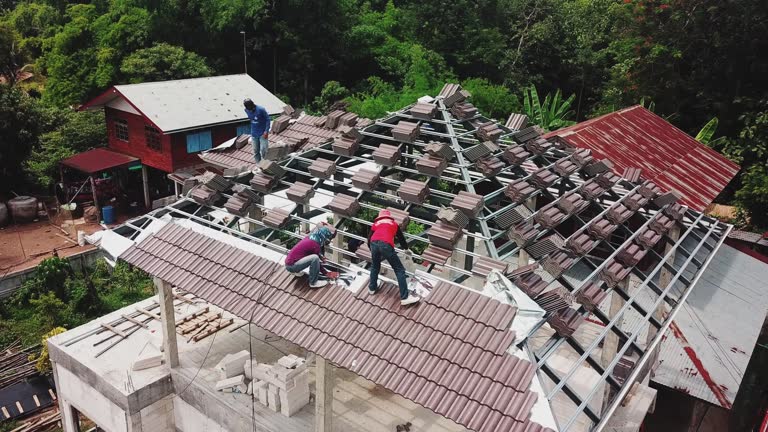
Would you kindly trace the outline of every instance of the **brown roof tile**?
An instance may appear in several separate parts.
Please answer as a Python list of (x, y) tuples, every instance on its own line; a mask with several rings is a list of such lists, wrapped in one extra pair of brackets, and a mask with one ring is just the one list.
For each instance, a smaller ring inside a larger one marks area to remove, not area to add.
[(524, 146), (519, 145), (515, 146), (512, 146), (508, 148), (502, 153), (502, 157), (511, 165), (517, 166), (521, 164), (527, 160), (531, 155), (525, 148)]
[(578, 166), (572, 161), (568, 158), (563, 158), (555, 163), (554, 170), (556, 174), (562, 177), (568, 177), (578, 169)]
[(331, 201), (326, 207), (334, 212), (334, 213), (349, 217), (353, 217), (360, 211), (360, 205), (357, 198), (348, 195), (338, 194), (337, 193)]
[(316, 194), (312, 186), (308, 184), (300, 182), (296, 182), (289, 187), (286, 191), (287, 198), (290, 200), (299, 204), (307, 204), (311, 198)]
[(501, 229), (506, 229), (513, 225), (518, 223), (532, 216), (532, 212), (524, 205), (520, 204), (498, 215), (494, 220), (497, 226)]
[(597, 176), (595, 180), (600, 186), (606, 189), (609, 189), (615, 185), (620, 179), (620, 177), (611, 171), (606, 171)]
[(561, 286), (543, 293), (536, 297), (535, 301), (547, 312), (555, 312), (573, 305), (573, 297), (570, 292)]
[(387, 207), (387, 210), (390, 211), (392, 217), (398, 225), (404, 229), (407, 227), (410, 222), (410, 216), (408, 212), (395, 208), (391, 207)]
[(570, 308), (566, 308), (558, 311), (548, 318), (548, 322), (559, 335), (565, 337), (572, 335), (585, 319), (585, 317), (580, 314), (575, 310)]
[(577, 214), (584, 210), (589, 206), (589, 202), (583, 199), (583, 197), (578, 194), (574, 191), (569, 191), (556, 201), (556, 206), (568, 215)]
[(651, 199), (655, 198), (662, 190), (654, 183), (649, 181), (645, 181), (638, 191), (642, 196), (646, 198)]
[(593, 162), (590, 164), (583, 167), (584, 172), (590, 175), (594, 176), (602, 173), (611, 170), (613, 166), (613, 163), (606, 159), (601, 159), (603, 160)]
[(401, 152), (399, 146), (390, 145), (386, 144), (380, 144), (377, 149), (373, 151), (372, 155), (375, 161), (381, 165), (390, 166), (395, 166), (400, 158), (401, 156)]
[(513, 241), (519, 246), (524, 247), (531, 243), (538, 235), (541, 232), (535, 228), (534, 225), (529, 222), (523, 222), (515, 226), (507, 232), (508, 238)]
[(378, 172), (367, 169), (360, 169), (350, 179), (353, 185), (358, 188), (367, 191), (373, 191), (379, 183), (381, 179)]
[(463, 212), (468, 218), (472, 219), (476, 218), (482, 209), (484, 204), (484, 198), (480, 195), (464, 191), (459, 191), (455, 198), (451, 201), (451, 207), (455, 208)]
[(631, 272), (632, 268), (625, 266), (616, 260), (614, 259), (609, 259), (600, 271), (599, 276), (609, 287), (615, 287), (620, 282), (627, 278)]
[(599, 284), (592, 282), (588, 282), (586, 286), (582, 287), (576, 294), (576, 301), (584, 306), (589, 311), (594, 311), (600, 305), (607, 295), (607, 292), (602, 289)]
[(505, 165), (501, 160), (495, 157), (487, 157), (481, 159), (476, 162), (476, 167), (484, 176), (489, 177), (493, 177), (500, 173), (504, 169)]
[(454, 104), (450, 109), (451, 114), (455, 117), (459, 119), (464, 120), (469, 119), (477, 115), (478, 111), (476, 107), (473, 104), (466, 102)]
[(633, 167), (626, 167), (623, 172), (622, 177), (628, 181), (632, 183), (636, 183), (641, 179), (642, 169)]
[(418, 123), (411, 122), (409, 121), (401, 120), (391, 129), (392, 137), (397, 140), (402, 142), (413, 143), (420, 134), (420, 127)]
[(513, 282), (524, 292), (530, 297), (533, 298), (541, 294), (548, 284), (536, 273), (530, 272), (513, 278)]
[(334, 153), (343, 156), (353, 156), (359, 148), (359, 142), (353, 139), (345, 137), (338, 137), (334, 138), (332, 146)]
[(528, 116), (524, 114), (511, 113), (506, 122), (505, 126), (511, 129), (519, 130), (525, 127), (528, 123)]
[(534, 139), (540, 136), (539, 132), (532, 126), (523, 129), (515, 133), (511, 136), (515, 142), (520, 143), (518, 144), (523, 144), (530, 140)]
[(585, 231), (579, 231), (573, 234), (566, 242), (566, 247), (576, 255), (579, 256), (583, 256), (587, 254), (598, 245), (601, 241), (592, 239)]
[(611, 234), (619, 227), (606, 218), (604, 217), (600, 219), (591, 223), (587, 227), (587, 233), (593, 238), (597, 240), (604, 240), (608, 239)]
[(689, 207), (681, 205), (677, 203), (675, 203), (664, 208), (663, 213), (671, 218), (676, 221), (681, 221)]
[(307, 169), (312, 176), (325, 179), (329, 179), (334, 174), (336, 170), (336, 166), (335, 162), (329, 160), (323, 159), (316, 159)]
[(250, 184), (253, 189), (261, 193), (269, 193), (274, 186), (276, 185), (277, 181), (276, 177), (266, 175), (261, 173), (257, 174), (251, 179)]
[(561, 235), (557, 233), (554, 233), (531, 245), (524, 249), (535, 259), (538, 259), (557, 250), (562, 249), (565, 245), (565, 241)]
[(258, 165), (264, 173), (275, 177), (280, 178), (285, 174), (284, 168), (277, 163), (271, 160), (263, 159)]
[(634, 212), (621, 203), (618, 203), (610, 208), (606, 214), (606, 218), (612, 222), (616, 224), (622, 224), (632, 216)]
[(416, 204), (422, 204), (429, 194), (429, 189), (428, 184), (411, 179), (406, 179), (399, 188), (397, 192), (401, 199)]
[(582, 148), (574, 151), (572, 155), (572, 159), (579, 167), (581, 169), (590, 164), (594, 161), (594, 159), (591, 153), (591, 150)]
[(534, 220), (538, 223), (545, 228), (553, 228), (558, 225), (568, 217), (568, 215), (555, 206), (549, 206), (538, 211), (534, 216)]
[(282, 115), (272, 121), (270, 133), (277, 134), (283, 131), (288, 127), (291, 117), (287, 115)]
[(568, 255), (565, 251), (559, 250), (547, 255), (541, 262), (542, 268), (555, 278), (559, 277), (575, 263), (575, 260)]
[(479, 140), (484, 141), (496, 142), (501, 136), (505, 132), (494, 122), (488, 122), (478, 126), (476, 130), (476, 135)]
[(451, 257), (453, 253), (451, 249), (445, 249), (434, 245), (430, 245), (422, 254), (421, 257), (425, 260), (433, 264), (441, 265), (445, 265)]
[(449, 162), (455, 157), (455, 152), (449, 144), (438, 142), (433, 142), (426, 143), (424, 150), (427, 154), (444, 159)]
[(491, 142), (481, 142), (481, 143), (471, 147), (464, 150), (463, 154), (469, 161), (474, 162), (480, 159), (489, 155), (498, 149), (497, 145)]
[(469, 221), (466, 215), (462, 212), (458, 210), (451, 208), (443, 208), (437, 211), (437, 218), (442, 221), (446, 223), (457, 227), (463, 229), (468, 225)]
[(654, 247), (661, 239), (662, 236), (648, 227), (647, 227), (639, 233), (635, 239), (635, 242), (641, 246), (647, 249)]
[(620, 250), (616, 256), (616, 260), (625, 265), (631, 267), (636, 266), (643, 258), (647, 254), (647, 250), (644, 249), (640, 246), (634, 243), (630, 243)]
[(525, 146), (532, 154), (540, 155), (546, 152), (553, 147), (553, 144), (546, 139), (539, 137), (526, 141)]
[(220, 199), (221, 197), (220, 193), (213, 189), (205, 185), (201, 185), (192, 190), (191, 196), (194, 200), (200, 204), (209, 206), (212, 205)]
[(654, 199), (654, 204), (660, 207), (670, 204), (675, 203), (682, 197), (677, 191), (673, 190), (661, 194)]
[(265, 225), (278, 229), (284, 227), (290, 220), (290, 212), (283, 209), (276, 208), (274, 209), (270, 209), (267, 214), (262, 220)]
[(588, 201), (592, 201), (598, 198), (603, 195), (607, 190), (601, 186), (596, 182), (592, 179), (583, 184), (577, 189), (577, 193), (578, 193)]
[(555, 183), (559, 178), (553, 173), (548, 169), (542, 168), (531, 175), (530, 182), (534, 186), (539, 189), (545, 189)]
[(415, 165), (418, 171), (424, 174), (436, 177), (440, 177), (448, 164), (447, 160), (429, 155), (424, 155), (419, 159), (417, 160)]
[(410, 110), (410, 114), (414, 117), (423, 120), (432, 120), (435, 116), (437, 112), (437, 106), (433, 104), (429, 103), (424, 103), (420, 102), (413, 106)]
[(508, 184), (503, 193), (512, 201), (516, 203), (521, 203), (526, 200), (529, 196), (533, 194), (536, 190), (528, 181), (520, 179)]
[(657, 213), (651, 221), (649, 225), (650, 229), (656, 232), (661, 235), (665, 234), (668, 231), (675, 225), (675, 221), (668, 217), (662, 213)]
[(439, 221), (427, 230), (428, 237), (431, 243), (443, 248), (452, 249), (453, 247), (463, 234), (461, 228)]
[(476, 257), (473, 264), (472, 271), (473, 274), (484, 278), (488, 277), (492, 270), (496, 270), (504, 274), (508, 271), (509, 263), (505, 261), (497, 260), (487, 257)]

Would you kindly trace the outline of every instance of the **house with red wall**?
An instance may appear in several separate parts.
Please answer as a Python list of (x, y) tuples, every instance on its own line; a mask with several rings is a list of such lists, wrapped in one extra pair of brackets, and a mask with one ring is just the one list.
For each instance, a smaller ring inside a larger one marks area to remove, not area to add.
[(249, 125), (243, 106), (243, 99), (249, 98), (266, 109), (270, 115), (280, 113), (286, 104), (247, 74), (231, 75), (114, 86), (95, 98), (82, 105), (81, 110), (104, 109), (108, 134), (108, 148), (113, 151), (138, 158), (147, 173), (144, 178), (165, 178), (168, 173), (202, 164), (198, 154), (242, 133), (248, 133)]

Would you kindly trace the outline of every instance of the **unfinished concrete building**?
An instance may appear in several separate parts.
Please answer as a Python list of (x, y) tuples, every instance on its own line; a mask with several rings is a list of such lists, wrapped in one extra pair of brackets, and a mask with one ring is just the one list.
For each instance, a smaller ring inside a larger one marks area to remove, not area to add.
[[(74, 431), (74, 417), (81, 412), (107, 431), (293, 430), (444, 431), (566, 431), (637, 430), (653, 401), (654, 390), (646, 386), (661, 338), (731, 228), (678, 203), (676, 196), (641, 178), (631, 182), (610, 172), (610, 162), (546, 139), (522, 120), (512, 129), (478, 114), (459, 85), (447, 85), (439, 95), (285, 157), (269, 172), (250, 173), (225, 156), (240, 149), (219, 149), (220, 168), (242, 173), (229, 178), (229, 187), (200, 199), (193, 188), (176, 203), (131, 221), (104, 236), (102, 245), (111, 254), (153, 275), (159, 296), (50, 339), (49, 343), (67, 432)], [(239, 380), (226, 392), (216, 391), (222, 377), (216, 366), (228, 355), (245, 351), (252, 364), (274, 364), (290, 354), (308, 359), (311, 403), (287, 416), (276, 407), (279, 388), (261, 404), (256, 375), (251, 373), (253, 392), (238, 393)], [(364, 239), (374, 214), (388, 207), (402, 223), (415, 258), (408, 266), (412, 289), (425, 298), (418, 304), (404, 307), (398, 302), (396, 285), (385, 276), (376, 296), (366, 292), (369, 252)], [(320, 221), (332, 222), (338, 233), (329, 249), (329, 266), (343, 275), (326, 288), (309, 289), (306, 278), (293, 278), (281, 264), (288, 247)], [(354, 128), (354, 119), (341, 115), (326, 118), (323, 124), (344, 122)], [(281, 127), (307, 123), (300, 117)], [(345, 138), (356, 145), (338, 145)]]

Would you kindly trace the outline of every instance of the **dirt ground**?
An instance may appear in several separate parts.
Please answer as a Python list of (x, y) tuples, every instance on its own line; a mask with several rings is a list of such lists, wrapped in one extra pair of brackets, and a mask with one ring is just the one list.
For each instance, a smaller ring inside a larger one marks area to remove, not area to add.
[[(53, 255), (55, 249), (61, 257), (68, 256), (94, 248), (94, 245), (78, 246), (76, 237), (67, 235), (67, 231), (46, 221), (35, 222), (8, 226), (0, 229), (0, 278), (6, 274), (36, 266), (42, 260)], [(89, 234), (102, 229), (100, 225), (94, 223), (76, 224), (76, 230), (81, 230)]]

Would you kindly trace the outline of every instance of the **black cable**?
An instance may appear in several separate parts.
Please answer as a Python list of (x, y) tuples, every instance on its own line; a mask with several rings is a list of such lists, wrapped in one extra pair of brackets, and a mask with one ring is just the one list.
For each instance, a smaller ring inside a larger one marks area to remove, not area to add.
[[(213, 338), (203, 359), (203, 360), (192, 378), (187, 385), (183, 390), (177, 393), (177, 396), (181, 396), (191, 385), (197, 377), (202, 368), (206, 361), (211, 351), (213, 345), (215, 341), (216, 336), (218, 333), (218, 331), (213, 334)], [(220, 326), (221, 322), (223, 318), (223, 313), (219, 316), (219, 321), (216, 327)]]
[(256, 389), (253, 383), (255, 382), (253, 371), (253, 354), (251, 332), (252, 324), (252, 320), (255, 309), (252, 309), (248, 324), (249, 350), (249, 358), (251, 373), (251, 384), (250, 382), (251, 390), (252, 419), (252, 429), (254, 432), (256, 431), (255, 420), (255, 393)]

